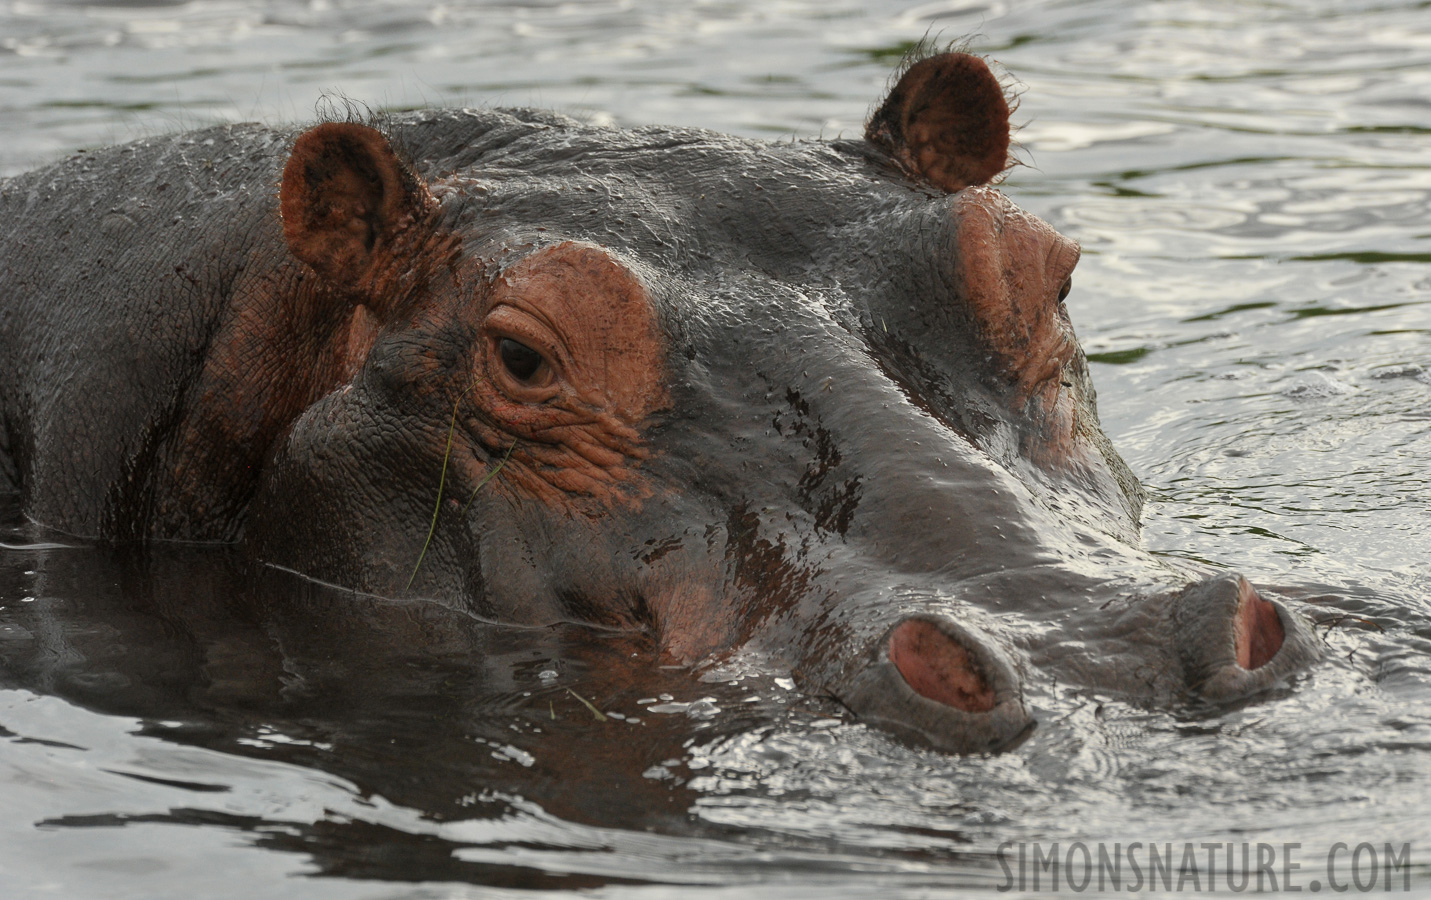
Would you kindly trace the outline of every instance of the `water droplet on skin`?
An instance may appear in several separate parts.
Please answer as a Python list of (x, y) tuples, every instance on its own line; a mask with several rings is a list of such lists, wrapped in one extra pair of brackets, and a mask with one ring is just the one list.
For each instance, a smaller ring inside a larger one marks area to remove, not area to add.
[(686, 710), (686, 714), (689, 718), (704, 720), (713, 718), (721, 712), (713, 697), (707, 697), (691, 702)]
[(490, 755), (494, 758), (505, 761), (509, 760), (518, 763), (524, 767), (530, 768), (535, 763), (535, 757), (525, 751), (511, 745), (498, 745), (496, 750)]

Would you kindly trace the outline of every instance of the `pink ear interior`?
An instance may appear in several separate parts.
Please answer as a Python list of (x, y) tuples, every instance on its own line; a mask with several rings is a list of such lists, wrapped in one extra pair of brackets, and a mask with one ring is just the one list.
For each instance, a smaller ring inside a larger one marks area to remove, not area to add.
[(966, 712), (987, 712), (995, 706), (995, 694), (978, 670), (968, 651), (930, 622), (912, 618), (897, 626), (889, 637), (888, 656), (904, 679), (915, 692), (929, 699)]

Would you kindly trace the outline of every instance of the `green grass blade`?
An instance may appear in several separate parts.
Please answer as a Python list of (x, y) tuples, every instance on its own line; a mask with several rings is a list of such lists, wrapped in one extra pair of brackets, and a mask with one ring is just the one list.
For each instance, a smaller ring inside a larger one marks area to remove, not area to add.
[(455, 423), (459, 404), (471, 387), (470, 385), (454, 402), (442, 465), (438, 492), (430, 527), (414, 569), (404, 590), (409, 590), (414, 582), (434, 534), (440, 510), (442, 498), (445, 486), (445, 477), (450, 455), (455, 428)]
[(598, 722), (603, 722), (607, 721), (607, 716), (599, 711), (593, 704), (569, 688), (566, 688), (567, 692), (577, 699), (591, 711)]

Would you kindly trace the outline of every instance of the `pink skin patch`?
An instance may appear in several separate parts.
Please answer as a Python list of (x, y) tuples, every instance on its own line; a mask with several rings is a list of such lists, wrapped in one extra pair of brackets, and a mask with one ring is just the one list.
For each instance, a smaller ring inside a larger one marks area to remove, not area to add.
[(1285, 635), (1283, 627), (1276, 609), (1271, 603), (1261, 598), (1251, 586), (1244, 581), (1241, 586), (1238, 609), (1234, 625), (1234, 632), (1237, 662), (1243, 669), (1254, 670), (1269, 662), (1281, 648)]
[(940, 631), (938, 627), (927, 621), (912, 619), (897, 626), (889, 637), (888, 656), (912, 690), (924, 697), (966, 712), (987, 712), (995, 706), (995, 694), (978, 670), (966, 649)]

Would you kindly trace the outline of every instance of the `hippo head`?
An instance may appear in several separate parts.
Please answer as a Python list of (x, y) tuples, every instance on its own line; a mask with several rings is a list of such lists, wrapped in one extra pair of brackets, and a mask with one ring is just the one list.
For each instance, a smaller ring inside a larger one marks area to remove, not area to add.
[(737, 651), (758, 654), (888, 730), (951, 752), (983, 752), (1013, 745), (1033, 728), (1030, 686), (1049, 678), (1158, 702), (1233, 699), (1273, 684), (1316, 654), (1300, 621), (1233, 575), (1188, 582), (1136, 548), (1141, 489), (1100, 429), (1089, 374), (1065, 308), (1079, 247), (990, 186), (1009, 165), (1009, 103), (982, 59), (945, 53), (909, 66), (858, 141), (768, 144), (695, 131), (599, 129), (534, 112), (432, 114), (375, 128), (328, 122), (299, 136), (281, 181), (284, 236), (306, 279), (300, 297), (339, 322), (324, 353), (336, 374), (333, 389), (299, 415), (275, 450), (246, 523), (245, 541), (260, 561), (375, 595), (429, 597), (495, 621), (535, 624), (569, 621), (645, 632), (670, 662), (695, 664)]

